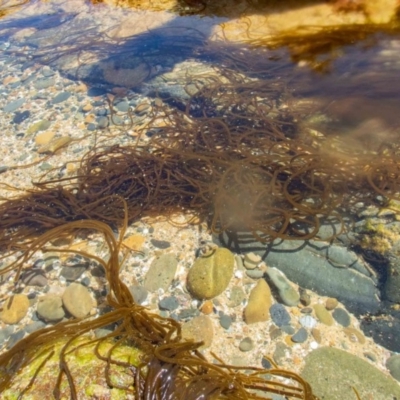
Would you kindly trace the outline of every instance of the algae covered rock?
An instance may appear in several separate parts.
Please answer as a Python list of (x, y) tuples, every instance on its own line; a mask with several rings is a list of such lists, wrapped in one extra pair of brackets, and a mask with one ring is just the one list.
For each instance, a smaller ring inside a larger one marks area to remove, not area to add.
[(308, 354), (305, 359), (305, 367), (301, 375), (311, 386), (315, 395), (319, 398), (327, 400), (348, 399), (354, 399), (356, 398), (353, 388), (357, 390), (361, 399), (387, 400), (400, 397), (400, 388), (394, 380), (376, 368), (368, 362), (354, 355), (342, 350), (326, 347), (322, 347)]
[(217, 248), (212, 254), (197, 258), (189, 272), (187, 280), (189, 290), (194, 296), (200, 299), (210, 299), (215, 297), (222, 293), (227, 287), (233, 274), (234, 266), (234, 255), (228, 249), (222, 248)]
[[(141, 352), (135, 348), (126, 344), (117, 345), (113, 339), (105, 339), (100, 344), (87, 335), (74, 340), (72, 347), (70, 346), (65, 359), (72, 377), (77, 397), (81, 399), (89, 399), (98, 398), (118, 400), (134, 398), (124, 390), (117, 387), (130, 387), (132, 383), (132, 376), (129, 369), (129, 365), (139, 365)], [(37, 355), (26, 367), (22, 368), (12, 377), (11, 381), (1, 395), (3, 399), (11, 400), (18, 399), (21, 393), (28, 385), (38, 369), (40, 370), (31, 387), (23, 394), (23, 398), (29, 400), (40, 399), (45, 400), (54, 398), (53, 393), (60, 369), (60, 352), (71, 338), (68, 337), (37, 347)], [(109, 381), (115, 387), (110, 387), (106, 380), (107, 361), (103, 360), (95, 355), (96, 347), (101, 357), (107, 357), (108, 353), (112, 353), (111, 359), (114, 361), (109, 369)], [(65, 399), (70, 398), (70, 390), (67, 379), (63, 378), (60, 385), (60, 398)], [(0, 380), (3, 378), (0, 370)]]

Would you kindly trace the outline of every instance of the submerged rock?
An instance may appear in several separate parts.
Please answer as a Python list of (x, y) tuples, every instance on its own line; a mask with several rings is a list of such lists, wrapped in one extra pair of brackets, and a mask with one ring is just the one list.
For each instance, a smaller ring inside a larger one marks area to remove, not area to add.
[(210, 255), (197, 258), (188, 275), (187, 281), (190, 292), (196, 297), (200, 299), (210, 299), (215, 297), (222, 293), (227, 287), (232, 277), (235, 263), (234, 256), (228, 249), (218, 248)]
[(373, 366), (368, 362), (342, 350), (326, 347), (322, 347), (310, 353), (305, 359), (305, 367), (301, 375), (311, 386), (315, 395), (324, 400), (351, 399), (356, 398), (353, 388), (356, 389), (362, 399), (367, 398), (372, 398), (375, 400), (386, 400), (400, 397), (400, 388), (395, 381)]

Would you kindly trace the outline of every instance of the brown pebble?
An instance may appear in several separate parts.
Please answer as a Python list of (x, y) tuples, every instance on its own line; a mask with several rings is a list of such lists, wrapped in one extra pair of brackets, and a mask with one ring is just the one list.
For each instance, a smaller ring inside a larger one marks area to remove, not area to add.
[(264, 279), (260, 279), (252, 290), (249, 297), (248, 303), (244, 311), (244, 318), (246, 323), (249, 324), (266, 321), (270, 318), (269, 310), (272, 304), (272, 298), (271, 291), (268, 285)]
[(84, 122), (88, 124), (89, 123), (94, 123), (96, 118), (95, 115), (91, 114), (89, 114), (85, 117)]
[(213, 302), (210, 300), (208, 300), (204, 302), (201, 308), (201, 312), (206, 315), (208, 315), (212, 313), (213, 311)]
[(38, 145), (45, 145), (49, 143), (54, 137), (55, 136), (55, 132), (49, 131), (38, 134), (35, 138), (35, 143)]
[(324, 305), (320, 304), (315, 304), (313, 307), (317, 318), (320, 322), (326, 325), (331, 326), (335, 323), (332, 316), (329, 312), (325, 307)]
[(313, 310), (312, 309), (311, 307), (306, 307), (301, 309), (301, 313), (306, 314), (311, 314)]
[(145, 241), (145, 237), (141, 235), (132, 235), (123, 240), (123, 245), (127, 247), (131, 250), (136, 251), (141, 251), (143, 247), (143, 245)]
[(61, 148), (67, 145), (72, 141), (71, 137), (67, 136), (63, 136), (52, 140), (48, 143), (40, 147), (37, 151), (39, 154), (46, 153), (54, 153)]
[(327, 310), (332, 310), (336, 308), (338, 304), (338, 300), (334, 298), (328, 298), (326, 301), (325, 306)]
[(28, 311), (30, 304), (29, 300), (27, 296), (23, 294), (15, 294), (8, 298), (3, 306), (3, 311), (0, 315), (0, 319), (7, 324), (16, 324), (24, 318)]
[(190, 321), (182, 324), (182, 337), (187, 340), (192, 340), (196, 342), (202, 341), (204, 344), (200, 348), (200, 350), (211, 346), (213, 338), (213, 325), (211, 319), (207, 316), (201, 315), (194, 318)]
[(365, 338), (363, 334), (358, 330), (354, 328), (348, 327), (343, 329), (344, 332), (352, 342), (358, 342), (361, 344), (365, 344), (366, 339)]
[(317, 343), (321, 344), (322, 340), (321, 331), (319, 329), (315, 328), (314, 328), (312, 329), (311, 330), (311, 334)]
[(82, 108), (83, 111), (86, 112), (91, 111), (93, 107), (90, 103), (86, 103)]

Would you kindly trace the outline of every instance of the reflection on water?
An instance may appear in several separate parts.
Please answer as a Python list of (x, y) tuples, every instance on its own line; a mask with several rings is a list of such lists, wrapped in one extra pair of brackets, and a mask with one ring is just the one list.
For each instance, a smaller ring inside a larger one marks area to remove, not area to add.
[[(2, 101), (1, 127), (5, 131), (4, 184), (15, 186), (19, 171), (26, 167), (34, 177), (48, 168), (42, 183), (23, 198), (16, 198), (0, 205), (1, 227), (0, 247), (4, 250), (22, 249), (14, 243), (31, 240), (38, 234), (72, 221), (91, 219), (121, 228), (125, 215), (131, 224), (144, 217), (185, 213), (198, 222), (204, 222), (214, 235), (237, 252), (258, 252), (270, 266), (278, 266), (291, 281), (322, 296), (336, 297), (373, 340), (391, 351), (400, 351), (400, 341), (395, 334), (400, 324), (397, 306), (400, 302), (399, 257), (399, 146), (400, 40), (394, 5), (381, 12), (369, 5), (341, 14), (324, 2), (307, 2), (273, 8), (271, 2), (237, 2), (228, 11), (227, 2), (217, 4), (161, 2), (123, 2), (122, 7), (78, 1), (65, 2), (33, 2), (21, 5), (0, 22)], [(174, 368), (170, 358), (184, 357), (176, 345), (167, 362), (158, 353), (146, 367), (154, 370), (154, 381), (136, 385), (152, 395), (158, 390), (179, 391), (167, 385), (163, 367), (196, 385), (194, 375), (202, 373), (200, 358), (184, 360), (185, 373)], [(137, 344), (149, 356), (163, 341), (170, 343), (176, 325), (161, 328), (153, 321), (144, 323), (161, 332), (158, 338), (146, 333)], [(308, 386), (300, 380), (303, 389), (264, 387), (260, 381), (240, 377), (242, 387), (312, 399)], [(235, 399), (226, 373), (219, 369), (216, 380), (193, 392), (211, 394), (211, 387)], [(130, 297), (115, 279), (115, 321), (128, 321), (129, 315), (121, 311)], [(14, 139), (22, 139), (30, 154), (13, 157), (6, 149), (22, 145)], [(70, 146), (60, 165), (47, 167), (44, 163), (58, 158), (58, 149)], [(104, 269), (115, 272), (118, 268), (118, 248), (111, 252), (117, 258)], [(79, 167), (72, 166), (82, 148), (88, 151)], [(127, 214), (123, 213), (115, 195), (125, 198)], [(370, 394), (362, 382), (356, 389), (363, 395)], [(123, 338), (138, 334), (128, 330), (120, 333)], [(110, 233), (101, 225), (93, 225), (108, 237)], [(97, 327), (112, 323), (104, 317)], [(41, 135), (48, 133), (51, 138), (47, 143)], [(196, 373), (189, 369), (195, 363)]]

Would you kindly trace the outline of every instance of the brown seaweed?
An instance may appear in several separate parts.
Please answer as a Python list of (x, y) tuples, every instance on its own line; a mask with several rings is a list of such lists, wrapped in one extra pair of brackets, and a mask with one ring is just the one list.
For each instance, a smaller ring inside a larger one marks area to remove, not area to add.
[[(143, 307), (135, 304), (129, 290), (119, 278), (119, 266), (118, 256), (127, 223), (126, 217), (118, 242), (110, 227), (102, 222), (90, 220), (72, 222), (53, 229), (33, 241), (8, 269), (20, 271), (36, 251), (42, 249), (48, 241), (67, 234), (73, 234), (84, 229), (101, 233), (109, 250), (109, 260), (105, 261), (98, 257), (84, 253), (88, 257), (92, 257), (104, 267), (109, 285), (107, 301), (112, 308), (110, 312), (94, 320), (70, 320), (33, 333), (19, 342), (8, 351), (0, 356), (0, 394), (11, 387), (19, 393), (19, 398), (26, 394), (35, 393), (35, 382), (41, 379), (45, 381), (48, 392), (40, 394), (52, 396), (57, 399), (68, 396), (72, 399), (82, 398), (82, 394), (76, 389), (75, 372), (67, 356), (90, 344), (95, 343), (95, 355), (103, 364), (103, 373), (108, 386), (120, 389), (127, 395), (131, 394), (137, 399), (266, 399), (265, 395), (275, 393), (303, 399), (315, 399), (308, 384), (296, 374), (276, 368), (267, 371), (257, 367), (240, 368), (222, 364), (214, 364), (207, 361), (198, 350), (201, 343), (186, 342), (182, 339), (180, 325), (174, 320), (160, 317), (150, 313)], [(129, 345), (136, 348), (143, 354), (140, 362), (121, 362), (116, 359), (115, 354), (120, 347)], [(51, 377), (41, 375), (45, 366), (54, 355), (56, 344), (63, 338), (69, 339), (62, 346), (59, 358), (59, 371), (55, 371)], [(20, 387), (19, 378), (14, 382), (14, 377), (34, 362), (39, 356), (41, 361), (26, 387)], [(116, 329), (104, 338), (92, 339), (86, 335), (89, 331), (116, 323)], [(116, 366), (121, 367), (126, 375), (130, 377), (128, 385), (115, 383), (111, 378), (111, 371)], [(118, 196), (114, 196), (114, 205), (127, 215), (126, 203)], [(114, 345), (105, 354), (100, 350), (103, 342), (114, 339)], [(283, 383), (279, 378), (291, 381), (291, 384)], [(268, 378), (262, 376), (268, 372)]]

